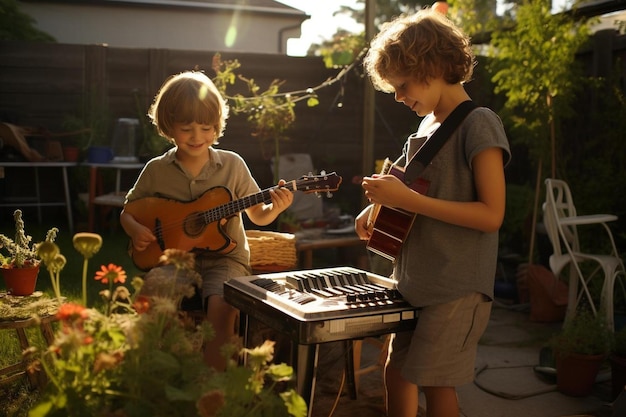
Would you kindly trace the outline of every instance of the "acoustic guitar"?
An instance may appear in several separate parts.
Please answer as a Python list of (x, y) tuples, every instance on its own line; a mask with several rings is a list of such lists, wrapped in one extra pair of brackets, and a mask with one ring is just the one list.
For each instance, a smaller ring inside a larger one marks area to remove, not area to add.
[[(367, 225), (370, 236), (366, 246), (368, 250), (394, 262), (399, 255), (402, 246), (415, 219), (416, 214), (402, 209), (375, 204), (372, 208), (368, 217)], [(384, 162), (380, 173), (381, 175), (390, 174), (395, 176), (404, 182), (404, 168), (395, 165), (387, 158)], [(421, 178), (417, 178), (414, 182), (407, 186), (413, 190), (421, 194), (425, 194), (428, 189), (429, 182)]]
[[(124, 211), (130, 214), (141, 224), (151, 229), (157, 239), (142, 251), (134, 251), (131, 244), (131, 257), (136, 266), (145, 271), (158, 265), (160, 258), (166, 248), (174, 248), (186, 251), (198, 249), (223, 254), (231, 252), (237, 245), (222, 229), (222, 225), (231, 217), (248, 208), (258, 204), (271, 202), (270, 192), (275, 186), (246, 197), (233, 201), (231, 192), (226, 187), (218, 186), (208, 190), (196, 200), (185, 202), (156, 197), (146, 197), (125, 204)], [(343, 179), (334, 172), (329, 174), (303, 176), (299, 179), (288, 182), (283, 186), (292, 191), (300, 191), (306, 193), (332, 192), (337, 190)]]

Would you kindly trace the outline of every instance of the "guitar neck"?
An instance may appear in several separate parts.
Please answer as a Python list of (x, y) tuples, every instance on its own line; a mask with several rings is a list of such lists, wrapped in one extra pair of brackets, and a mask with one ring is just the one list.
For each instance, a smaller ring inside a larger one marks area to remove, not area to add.
[[(246, 209), (261, 203), (271, 203), (271, 196), (270, 191), (279, 187), (271, 187), (257, 193), (217, 206), (204, 212), (204, 217), (206, 224), (226, 218), (230, 217)], [(289, 189), (292, 192), (297, 190), (296, 185), (296, 181), (292, 181), (281, 187)]]

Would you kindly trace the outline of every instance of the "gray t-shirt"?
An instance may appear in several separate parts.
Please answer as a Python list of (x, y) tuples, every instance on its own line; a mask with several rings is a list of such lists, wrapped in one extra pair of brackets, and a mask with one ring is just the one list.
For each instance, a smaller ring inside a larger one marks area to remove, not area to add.
[[(143, 169), (133, 187), (126, 196), (128, 202), (147, 197), (157, 197), (184, 202), (196, 200), (213, 187), (222, 186), (227, 188), (232, 194), (232, 201), (260, 192), (260, 188), (252, 176), (244, 160), (236, 153), (225, 150), (219, 150), (209, 147), (210, 159), (198, 176), (192, 177), (177, 161), (175, 155), (176, 148), (171, 149), (162, 155), (150, 160)], [(235, 249), (229, 253), (221, 256), (227, 256), (231, 259), (244, 265), (249, 265), (249, 249), (240, 213), (228, 219), (222, 230), (233, 240), (238, 243)], [(206, 256), (206, 252), (196, 256)]]
[[(398, 289), (406, 300), (418, 307), (448, 302), (473, 292), (479, 292), (493, 298), (493, 294), (498, 248), (498, 232), (488, 233), (447, 223), (424, 216), (418, 215), (404, 243), (394, 269), (393, 276), (398, 282)], [(479, 107), (470, 113), (438, 152), (420, 176), (430, 182), (427, 195), (438, 199), (456, 201), (476, 201), (477, 196), (472, 173), (472, 160), (479, 153), (487, 148), (496, 147), (503, 149), (504, 163), (508, 163), (510, 156), (509, 144), (500, 118), (490, 109)], [(410, 159), (427, 139), (414, 134), (409, 137), (405, 146), (406, 160)], [(422, 122), (420, 127), (431, 124), (430, 114)], [(427, 132), (429, 138), (433, 132)]]

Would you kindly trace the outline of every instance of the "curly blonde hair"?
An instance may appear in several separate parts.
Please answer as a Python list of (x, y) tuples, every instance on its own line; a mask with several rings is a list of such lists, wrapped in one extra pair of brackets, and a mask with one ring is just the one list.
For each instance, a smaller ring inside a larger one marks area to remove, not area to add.
[(431, 79), (441, 77), (448, 83), (452, 84), (468, 82), (472, 77), (475, 60), (469, 37), (442, 14), (432, 9), (423, 9), (412, 15), (403, 15), (382, 25), (380, 32), (373, 38), (363, 64), (366, 71), (376, 89), (385, 92), (394, 92), (394, 88), (388, 81), (393, 78), (409, 77), (420, 83), (426, 83)]
[(176, 123), (196, 123), (213, 126), (216, 134), (214, 143), (218, 144), (217, 139), (223, 135), (229, 113), (229, 107), (210, 78), (200, 71), (186, 71), (169, 77), (160, 88), (149, 110), (148, 115), (156, 127), (159, 134), (172, 142), (173, 129)]

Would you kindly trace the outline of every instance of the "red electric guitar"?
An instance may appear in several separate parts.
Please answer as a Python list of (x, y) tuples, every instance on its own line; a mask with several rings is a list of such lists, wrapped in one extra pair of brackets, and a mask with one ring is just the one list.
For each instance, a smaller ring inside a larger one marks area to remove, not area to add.
[[(232, 202), (232, 194), (226, 187), (218, 186), (208, 190), (198, 199), (188, 202), (181, 202), (174, 200), (155, 197), (142, 198), (126, 204), (124, 211), (132, 215), (138, 222), (152, 230), (157, 239), (142, 251), (131, 250), (132, 260), (139, 269), (146, 270), (158, 265), (160, 257), (166, 248), (174, 248), (187, 251), (199, 249), (220, 253), (228, 253), (238, 245), (221, 229), (226, 219), (254, 205), (271, 202), (270, 191), (273, 187)], [(292, 191), (301, 191), (305, 193), (336, 191), (343, 179), (334, 172), (329, 174), (303, 176), (299, 179), (288, 182), (284, 187)]]

